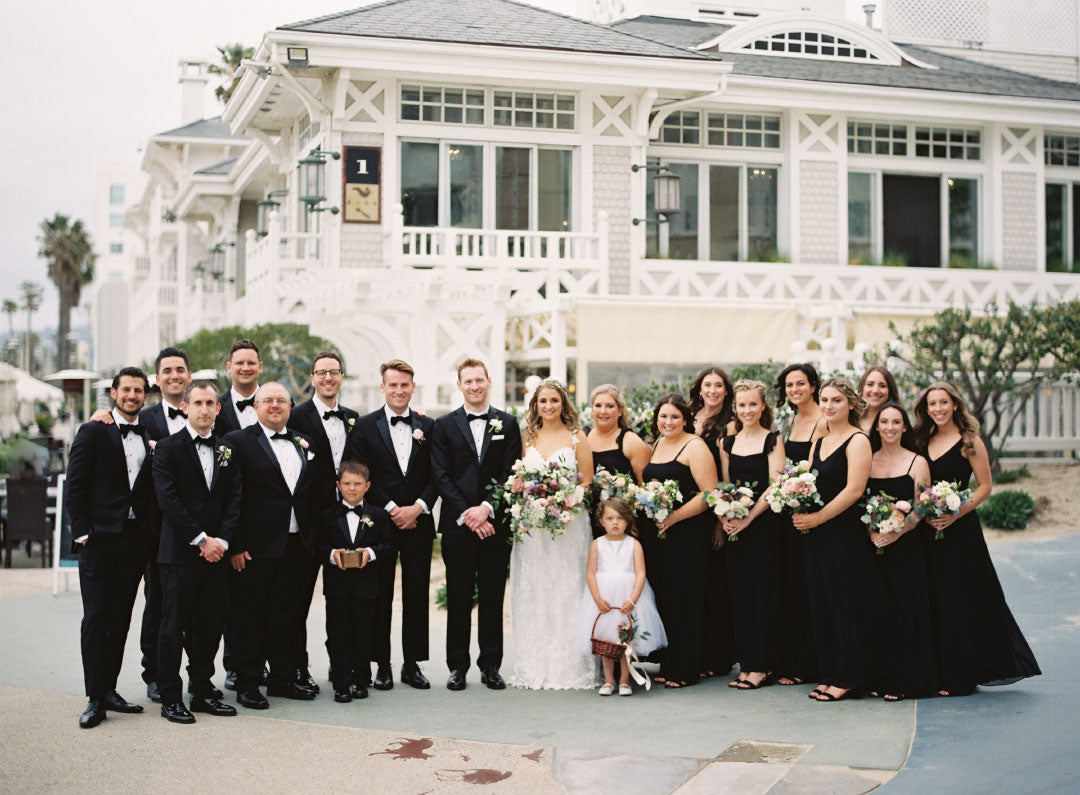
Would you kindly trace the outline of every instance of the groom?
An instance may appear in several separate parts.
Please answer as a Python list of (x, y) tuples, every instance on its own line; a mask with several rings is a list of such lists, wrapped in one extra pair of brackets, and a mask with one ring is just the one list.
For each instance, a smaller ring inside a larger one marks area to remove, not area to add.
[(468, 358), (459, 365), (457, 384), (464, 397), (464, 406), (436, 420), (432, 433), (431, 456), (432, 475), (442, 501), (439, 529), (447, 582), (447, 663), (450, 673), (446, 687), (457, 692), (466, 688), (466, 673), (470, 665), (471, 611), (474, 591), (478, 592), (478, 628), (480, 681), (495, 691), (506, 687), (499, 671), (503, 656), (502, 617), (506, 577), (510, 554), (509, 534), (504, 515), (497, 514), (489, 500), (493, 482), (502, 483), (510, 476), (513, 464), (521, 455), (521, 438), (517, 420), (510, 414), (490, 407), (487, 400), (492, 381), (483, 362)]

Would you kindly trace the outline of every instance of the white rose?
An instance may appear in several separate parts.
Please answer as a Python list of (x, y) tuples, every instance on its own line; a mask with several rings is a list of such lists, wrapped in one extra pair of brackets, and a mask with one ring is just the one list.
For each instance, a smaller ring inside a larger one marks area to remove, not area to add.
[(962, 503), (960, 496), (954, 493), (948, 495), (945, 500), (947, 508), (951, 511), (954, 512), (958, 511)]

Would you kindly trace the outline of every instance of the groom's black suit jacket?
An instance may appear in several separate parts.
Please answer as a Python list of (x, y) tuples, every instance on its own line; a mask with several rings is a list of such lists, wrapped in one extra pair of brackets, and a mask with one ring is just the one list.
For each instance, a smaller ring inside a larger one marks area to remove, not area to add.
[[(312, 463), (316, 470), (316, 484), (320, 501), (323, 507), (334, 504), (338, 499), (335, 484), (337, 479), (330, 442), (325, 430), (322, 419), (314, 402), (310, 399), (291, 410), (288, 422), (288, 427), (310, 437), (314, 442), (315, 458)], [(361, 416), (355, 410), (344, 407), (339, 403), (337, 407), (345, 413), (345, 434), (346, 442), (342, 460), (349, 459), (349, 419), (356, 420)]]
[[(443, 501), (438, 531), (445, 534), (472, 534), (465, 524), (458, 525), (457, 520), (466, 509), (490, 500), (494, 483), (503, 484), (511, 474), (513, 465), (522, 454), (520, 430), (516, 419), (509, 413), (489, 407), (489, 420), (483, 439), (481, 454), (478, 458), (472, 433), (463, 406), (436, 420), (432, 434), (431, 465), (436, 487)], [(499, 533), (506, 530), (505, 514), (498, 511), (491, 521)], [(502, 423), (501, 433), (494, 433), (490, 423), (496, 419)]]

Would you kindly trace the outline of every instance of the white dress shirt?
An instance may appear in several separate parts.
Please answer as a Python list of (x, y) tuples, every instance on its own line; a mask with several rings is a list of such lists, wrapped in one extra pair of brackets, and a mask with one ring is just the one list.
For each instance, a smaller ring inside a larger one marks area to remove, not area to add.
[(336, 417), (324, 418), (323, 414), (328, 411), (335, 410), (341, 410), (340, 404), (331, 407), (325, 403), (315, 394), (312, 399), (330, 444), (335, 473), (339, 471), (345, 447), (348, 430), (344, 420)]
[[(129, 490), (133, 488), (136, 479), (146, 458), (146, 447), (143, 436), (137, 434), (129, 433), (121, 435), (129, 486)], [(130, 425), (139, 426), (139, 422), (130, 423), (114, 408), (110, 413), (114, 424), (118, 429)], [(75, 539), (75, 543), (84, 543), (88, 537), (88, 533)], [(128, 519), (135, 519), (133, 508), (129, 508)]]
[[(412, 450), (413, 440), (411, 422), (401, 422), (394, 424), (391, 419), (396, 416), (401, 416), (411, 420), (411, 409), (400, 415), (396, 414), (384, 404), (384, 412), (396, 458), (403, 476), (407, 474), (408, 465)], [(417, 499), (415, 504), (420, 506), (424, 514), (430, 514), (430, 509), (422, 499)], [(384, 507), (388, 512), (399, 506), (395, 502), (391, 501)]]
[[(268, 439), (278, 461), (282, 474), (291, 493), (294, 493), (302, 468), (299, 448), (290, 434), (290, 439), (280, 439), (274, 440), (270, 437), (278, 433), (260, 422), (261, 429)], [(289, 533), (294, 534), (300, 532), (294, 509), (290, 509), (290, 524)], [(286, 428), (283, 433), (290, 433)]]
[[(232, 399), (234, 410), (241, 428), (246, 428), (256, 423), (258, 420), (257, 414), (253, 405), (245, 407), (243, 411), (237, 410), (237, 405), (239, 401), (247, 399), (233, 388), (230, 388), (230, 394)], [(251, 396), (252, 398), (256, 397), (258, 393), (258, 388)]]
[[(213, 475), (213, 459), (215, 452), (212, 448), (205, 445), (197, 444), (195, 446), (208, 490), (211, 486)], [(209, 438), (209, 435), (202, 436), (187, 422), (185, 426), (193, 440), (197, 438)], [(193, 546), (200, 546), (204, 539), (209, 538), (205, 532), (201, 532), (189, 543)], [(229, 545), (227, 540), (219, 538), (217, 539), (227, 551)]]
[[(355, 543), (358, 532), (360, 517), (353, 511), (347, 510), (345, 514), (349, 532), (350, 539), (350, 543)], [(376, 557), (374, 550), (370, 547), (366, 547), (369, 554), (369, 563), (375, 561)], [(334, 550), (330, 551), (330, 561), (333, 565), (337, 565), (334, 556)], [(341, 503), (347, 508), (355, 507), (344, 501)], [(363, 507), (363, 500), (356, 505)]]
[(179, 406), (174, 406), (163, 398), (161, 405), (169, 435), (174, 434), (187, 425), (187, 418), (182, 414), (177, 414), (175, 418), (170, 418), (169, 409), (179, 409)]
[[(489, 420), (473, 419), (468, 422), (471, 431), (478, 460), (482, 458), (483, 445), (483, 441), (490, 419), (491, 409), (489, 405), (478, 411), (473, 411), (465, 407), (466, 414), (489, 414)], [(494, 515), (494, 509), (487, 500), (480, 503), (489, 509), (489, 517)], [(459, 516), (456, 523), (460, 526), (464, 524), (464, 516)]]

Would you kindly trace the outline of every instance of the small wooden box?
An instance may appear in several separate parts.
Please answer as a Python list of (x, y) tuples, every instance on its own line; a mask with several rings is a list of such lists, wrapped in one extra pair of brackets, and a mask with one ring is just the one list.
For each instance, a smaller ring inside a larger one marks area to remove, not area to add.
[(362, 552), (355, 550), (345, 550), (342, 554), (343, 565), (345, 569), (357, 569), (361, 568)]

